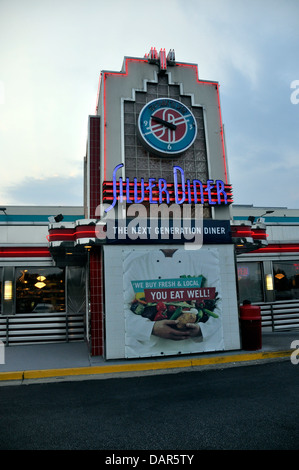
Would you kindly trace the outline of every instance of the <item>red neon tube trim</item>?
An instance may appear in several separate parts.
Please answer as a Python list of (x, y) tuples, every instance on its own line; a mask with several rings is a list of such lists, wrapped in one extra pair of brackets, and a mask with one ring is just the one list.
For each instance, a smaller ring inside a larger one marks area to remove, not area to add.
[(265, 233), (256, 233), (252, 232), (252, 238), (255, 239), (266, 239), (269, 235)]
[(81, 232), (76, 232), (75, 237), (78, 238), (92, 237), (93, 239), (95, 236), (95, 231), (79, 231)]
[(220, 123), (220, 131), (222, 148), (224, 167), (225, 178), (225, 182), (228, 183), (227, 170), (226, 157), (224, 141), (223, 128), (222, 117), (221, 113), (220, 98), (219, 89), (219, 85), (217, 84), (216, 88), (217, 92), (218, 108)]
[[(105, 203), (109, 203), (113, 202), (114, 198), (113, 197), (105, 196), (107, 197), (103, 197), (103, 202)], [(159, 197), (153, 195), (151, 199), (152, 201), (159, 201)], [(250, 234), (245, 234), (243, 233), (237, 235), (239, 236), (246, 236), (250, 237), (251, 236), (251, 232), (248, 233)], [(215, 198), (211, 198), (210, 200), (213, 202), (217, 203), (219, 199)], [(209, 200), (208, 196), (204, 196), (204, 202), (209, 202)], [(175, 198), (170, 196), (169, 200), (170, 202), (174, 202), (175, 200)], [(228, 204), (232, 203), (233, 201), (233, 199), (228, 198), (227, 203)], [(149, 197), (144, 197), (143, 201), (149, 201), (150, 199)], [(195, 202), (195, 198), (191, 198), (191, 202)], [(163, 197), (162, 200), (166, 200), (166, 197)], [(188, 203), (188, 197), (186, 200), (186, 203)], [(117, 199), (120, 200), (119, 196)], [(224, 200), (223, 203), (224, 205)]]
[[(104, 190), (103, 193), (103, 197), (113, 198), (114, 197), (113, 190), (111, 189), (109, 190)], [(135, 191), (131, 190), (127, 193), (124, 187), (124, 191), (122, 193), (123, 196), (129, 195), (130, 196), (134, 196), (134, 192)], [(187, 190), (185, 191), (180, 190), (176, 192), (180, 196), (184, 194), (188, 195), (189, 193)], [(174, 197), (175, 193), (175, 191), (173, 190), (169, 190), (167, 191), (170, 197)], [(159, 190), (156, 190), (152, 189), (151, 193), (159, 197)], [(201, 191), (193, 192), (195, 191), (190, 191), (190, 195), (192, 196), (197, 195), (201, 193)], [(217, 194), (215, 191), (211, 191), (210, 194), (212, 198), (217, 198)], [(120, 191), (118, 189), (116, 192), (116, 196), (120, 197), (121, 195)], [(227, 196), (232, 196), (232, 192), (225, 191)], [(142, 192), (139, 190), (137, 190), (137, 196), (141, 196)], [(150, 191), (146, 189), (144, 189), (144, 194), (148, 194)], [(204, 195), (207, 196), (206, 188), (204, 188)]]
[(97, 94), (96, 106), (95, 111), (96, 116), (98, 112), (98, 107), (100, 92), (101, 83), (102, 79), (102, 74), (101, 72), (99, 79)]
[(246, 231), (242, 232), (232, 232), (232, 236), (233, 238), (240, 237), (252, 237), (252, 235), (251, 231)]
[(89, 227), (85, 225), (86, 226), (82, 225), (84, 226), (78, 227), (76, 229), (76, 233), (87, 232), (91, 232), (95, 230), (95, 226), (91, 227)]
[[(111, 183), (108, 184), (104, 183), (103, 186), (103, 195), (112, 197), (113, 188)], [(175, 193), (175, 189), (173, 184), (167, 184), (167, 190), (170, 195)], [(231, 185), (225, 185), (225, 189), (227, 196), (232, 196), (232, 190)], [(182, 185), (178, 185), (177, 193), (180, 195), (189, 193), (187, 188), (183, 193), (182, 189)], [(210, 190), (210, 194), (213, 196), (217, 196), (217, 191), (216, 187)], [(122, 185), (122, 192), (125, 196), (127, 193), (126, 189), (127, 189), (125, 184)], [(137, 184), (137, 193), (140, 197), (141, 193), (141, 188), (140, 184)], [(131, 186), (129, 189), (129, 195), (134, 195), (134, 189), (131, 184)], [(159, 190), (157, 187), (153, 187), (151, 191), (154, 193), (159, 194)], [(116, 189), (116, 194), (120, 196), (120, 189), (118, 183)], [(144, 182), (144, 191), (145, 193), (150, 190), (146, 189), (147, 182)], [(203, 191), (207, 191), (207, 185), (203, 185)], [(190, 192), (191, 197), (195, 192), (192, 188)], [(199, 195), (200, 190), (195, 193)]]
[(104, 74), (102, 82), (103, 82), (103, 113), (104, 133), (104, 141), (103, 145), (104, 149), (104, 169), (103, 174), (104, 172), (104, 178), (106, 178), (106, 139), (107, 141), (106, 134), (106, 128), (107, 124), (106, 119), (107, 119), (106, 108), (106, 75)]
[[(141, 186), (141, 182), (139, 181), (135, 182), (129, 181), (129, 186), (134, 187), (136, 183), (137, 188), (138, 187)], [(103, 184), (104, 187), (108, 186), (112, 186), (113, 188), (113, 181), (104, 181)], [(127, 184), (127, 182), (125, 181), (123, 181), (122, 185), (124, 189), (126, 188)], [(174, 183), (167, 183), (166, 186), (169, 187), (174, 187)], [(228, 183), (225, 183), (225, 187), (232, 187), (232, 185)], [(119, 181), (116, 181), (116, 185), (119, 189), (120, 183)], [(147, 186), (148, 182), (144, 180), (143, 184)], [(177, 184), (178, 187), (182, 187), (182, 184), (180, 183)], [(206, 188), (207, 186), (208, 185), (203, 183), (202, 185)]]
[(220, 101), (219, 88), (219, 84), (216, 82), (201, 81), (198, 77), (198, 69), (197, 65), (193, 64), (176, 63), (176, 66), (185, 67), (189, 67), (194, 69), (196, 77), (196, 80), (198, 84), (208, 85), (212, 85), (216, 87), (217, 93), (218, 108), (220, 123), (220, 132), (222, 149), (224, 166), (225, 180), (227, 184), (228, 181), (227, 169), (226, 156), (223, 132), (223, 126), (222, 119)]
[[(108, 194), (113, 192), (113, 188), (112, 187), (106, 188), (108, 187), (103, 187), (103, 192)], [(178, 185), (177, 192), (180, 194), (189, 192), (187, 188), (185, 191), (182, 191), (182, 187)], [(173, 193), (175, 192), (175, 188), (173, 186), (167, 188), (168, 193)], [(232, 190), (230, 186), (225, 186), (226, 193), (227, 192), (233, 193), (232, 192)], [(217, 194), (217, 190), (218, 189), (214, 188), (210, 190), (211, 195), (212, 194)], [(133, 187), (129, 188), (129, 194), (134, 194), (134, 188)], [(153, 186), (152, 191), (153, 192), (159, 193), (159, 189), (154, 187)], [(123, 185), (122, 192), (124, 195), (127, 191), (125, 185), (124, 187)], [(136, 187), (138, 194), (141, 194), (141, 187)], [(200, 192), (200, 190), (194, 191), (193, 188), (190, 192), (192, 194)], [(116, 189), (116, 193), (120, 195), (120, 189), (118, 186)], [(145, 182), (144, 187), (144, 191), (148, 191), (146, 185), (149, 184)], [(207, 190), (207, 186), (203, 184), (203, 190), (205, 191)]]
[(27, 248), (29, 249), (23, 248), (0, 248), (0, 257), (29, 257), (27, 256), (36, 257), (51, 257), (50, 251), (46, 248)]
[(282, 245), (275, 244), (271, 245), (271, 244), (266, 247), (263, 247), (257, 250), (254, 250), (255, 253), (259, 253), (284, 252), (299, 252), (299, 245), (296, 244)]
[(106, 80), (108, 76), (126, 77), (128, 74), (128, 64), (129, 62), (133, 62), (148, 63), (148, 60), (146, 59), (130, 58), (126, 58), (125, 63), (125, 72), (104, 72), (103, 75), (103, 81), (102, 79), (103, 87), (103, 102), (104, 100), (103, 107), (103, 112), (104, 134), (104, 169), (103, 174), (105, 179), (106, 178), (106, 174), (107, 142), (106, 130), (107, 124), (107, 120), (106, 97), (106, 91), (107, 93), (106, 84)]
[(74, 239), (74, 231), (69, 229), (63, 230), (63, 229), (58, 231), (50, 230), (49, 231), (48, 241), (58, 241)]
[(74, 236), (74, 232), (73, 231), (70, 233), (65, 232), (61, 231), (57, 232), (53, 232), (49, 231), (49, 234), (50, 238), (54, 236), (57, 236), (70, 237)]
[[(127, 77), (128, 73), (128, 63), (133, 62), (148, 63), (147, 57), (143, 59), (135, 58), (126, 58), (125, 63), (125, 72), (104, 72), (101, 82), (103, 82), (103, 90), (104, 110), (103, 111), (104, 127), (104, 178), (106, 178), (106, 168), (107, 146), (106, 127), (107, 122), (106, 103), (106, 78), (109, 76)], [(220, 126), (220, 131), (224, 164), (225, 181), (228, 182), (227, 174), (227, 170), (225, 149), (223, 133), (223, 128), (221, 112), (220, 104), (219, 89), (219, 84), (216, 82), (211, 82), (207, 81), (199, 80), (198, 75), (198, 68), (196, 64), (178, 63), (177, 61), (176, 66), (183, 67), (189, 67), (194, 69), (196, 77), (197, 84), (211, 85), (216, 86), (217, 92), (217, 97), (219, 110)]]
[(198, 67), (196, 64), (180, 63), (176, 62), (176, 66), (181, 67), (186, 67), (193, 68), (195, 73), (197, 83), (200, 84), (205, 85), (214, 86), (218, 87), (218, 82), (203, 80), (199, 79), (198, 76)]

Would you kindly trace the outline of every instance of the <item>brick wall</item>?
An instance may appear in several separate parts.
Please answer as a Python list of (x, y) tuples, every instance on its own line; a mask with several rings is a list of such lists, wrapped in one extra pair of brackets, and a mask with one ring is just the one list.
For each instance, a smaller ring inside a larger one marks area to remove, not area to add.
[(89, 144), (89, 160), (87, 164), (89, 165), (89, 196), (90, 218), (95, 218), (95, 211), (100, 202), (100, 136), (100, 117), (91, 116), (90, 119)]
[[(103, 341), (104, 336), (103, 323), (103, 277), (102, 254), (102, 249), (98, 248), (90, 251), (89, 276), (90, 302), (90, 324), (91, 346), (91, 355), (95, 356), (99, 355), (103, 355), (103, 350), (104, 346)], [(100, 117), (96, 116), (90, 116), (89, 143), (89, 200), (90, 218), (95, 218), (95, 212), (100, 200)]]
[(90, 251), (89, 276), (90, 304), (90, 322), (91, 344), (91, 355), (96, 356), (103, 355), (104, 347), (104, 326), (103, 321), (104, 301), (103, 278), (103, 252), (101, 247)]

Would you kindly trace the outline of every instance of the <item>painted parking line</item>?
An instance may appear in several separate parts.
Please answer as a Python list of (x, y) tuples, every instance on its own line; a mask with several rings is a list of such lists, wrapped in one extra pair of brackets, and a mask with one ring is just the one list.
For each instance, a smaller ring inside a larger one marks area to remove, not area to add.
[(140, 363), (96, 366), (73, 368), (17, 371), (7, 372), (0, 372), (0, 381), (37, 379), (58, 377), (77, 376), (82, 376), (102, 374), (110, 374), (126, 372), (136, 372), (162, 370), (193, 368), (203, 366), (262, 360), (278, 358), (290, 357), (292, 350), (284, 351), (262, 352), (256, 352), (232, 355), (227, 355), (202, 358), (194, 358), (178, 360), (162, 361)]

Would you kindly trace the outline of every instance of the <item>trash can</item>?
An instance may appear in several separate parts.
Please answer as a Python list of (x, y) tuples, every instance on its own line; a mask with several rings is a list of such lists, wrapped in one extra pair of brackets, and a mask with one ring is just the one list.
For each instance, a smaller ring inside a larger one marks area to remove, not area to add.
[(253, 306), (250, 301), (244, 301), (242, 306), (240, 308), (240, 325), (241, 333), (242, 349), (247, 350), (258, 350), (262, 348), (262, 342), (261, 319), (261, 310), (259, 306)]

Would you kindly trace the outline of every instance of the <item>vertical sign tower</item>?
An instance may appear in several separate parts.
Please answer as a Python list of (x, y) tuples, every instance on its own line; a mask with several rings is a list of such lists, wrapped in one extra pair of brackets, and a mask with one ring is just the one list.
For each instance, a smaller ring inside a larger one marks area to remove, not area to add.
[[(95, 116), (89, 116), (85, 182), (85, 217), (99, 223), (98, 239), (89, 254), (90, 334), (93, 354), (111, 358), (144, 357), (239, 348), (238, 312), (235, 280), (234, 249), (230, 234), (230, 205), (232, 201), (232, 189), (229, 181), (222, 122), (218, 82), (199, 80), (196, 64), (177, 61), (173, 50), (168, 51), (152, 49), (143, 58), (125, 57), (121, 72), (103, 71), (101, 75)], [(167, 226), (148, 227), (152, 210), (162, 204), (168, 208), (174, 204), (180, 211), (181, 225), (174, 230), (174, 220)], [(186, 233), (182, 210), (188, 206), (191, 210), (190, 234), (198, 221), (196, 209), (200, 207), (202, 216), (201, 227), (202, 242), (196, 251), (186, 249)], [(128, 223), (137, 204), (145, 208), (147, 228)], [(173, 322), (183, 321), (183, 314), (193, 323), (193, 327), (180, 326)], [(119, 206), (130, 218), (119, 224)], [(111, 221), (110, 229), (105, 233), (103, 226)], [(177, 335), (183, 336), (179, 342), (172, 339)]]

